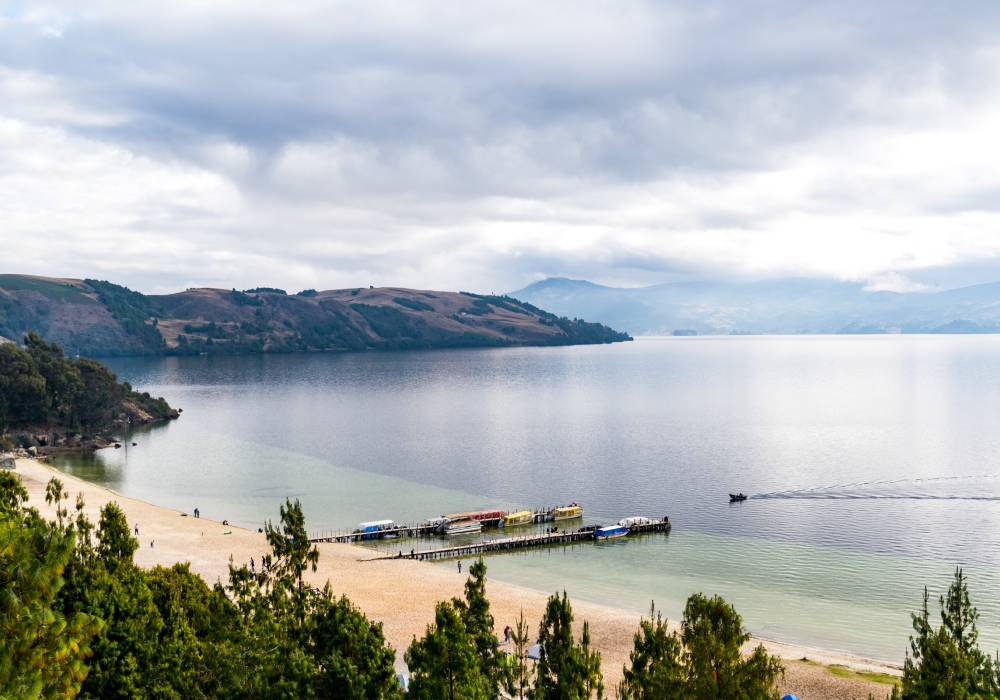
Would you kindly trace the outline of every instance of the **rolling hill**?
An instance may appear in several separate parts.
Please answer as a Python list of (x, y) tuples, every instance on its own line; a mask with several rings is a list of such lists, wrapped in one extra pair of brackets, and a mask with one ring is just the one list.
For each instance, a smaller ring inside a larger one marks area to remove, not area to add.
[(581, 280), (550, 277), (510, 294), (559, 314), (584, 317), (641, 335), (658, 335), (674, 333), (728, 334), (943, 333), (1000, 333), (1000, 282), (942, 291), (909, 292), (867, 291), (863, 284), (802, 278), (747, 282), (696, 282), (674, 283), (635, 288), (608, 287)]
[(307, 290), (295, 294), (264, 287), (244, 291), (200, 288), (164, 295), (145, 295), (106, 281), (53, 278), (18, 275), (0, 275), (0, 336), (19, 340), (30, 330), (65, 347), (67, 353), (94, 356), (173, 354), (383, 350), (609, 343), (630, 340), (629, 336), (599, 324), (563, 318), (508, 297), (394, 288), (359, 288), (323, 291)]

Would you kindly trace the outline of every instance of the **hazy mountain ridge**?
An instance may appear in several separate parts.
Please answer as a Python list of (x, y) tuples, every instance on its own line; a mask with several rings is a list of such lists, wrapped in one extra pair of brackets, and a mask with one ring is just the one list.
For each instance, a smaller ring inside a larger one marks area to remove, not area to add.
[(638, 288), (607, 287), (582, 280), (548, 278), (510, 294), (563, 315), (586, 317), (639, 335), (668, 334), (685, 329), (705, 334), (760, 333), (794, 334), (805, 333), (1000, 333), (1000, 283), (990, 283), (942, 291), (921, 292), (866, 291), (863, 284), (800, 278), (758, 282), (726, 283), (700, 282), (670, 283)]
[(362, 288), (322, 291), (308, 290), (295, 294), (264, 287), (244, 291), (202, 288), (166, 295), (145, 295), (105, 281), (49, 278), (0, 274), (0, 335), (19, 340), (31, 330), (63, 346), (68, 353), (95, 356), (169, 354), (387, 350), (433, 348), (587, 344), (626, 341), (630, 337), (600, 324), (563, 318), (508, 297), (394, 288)]

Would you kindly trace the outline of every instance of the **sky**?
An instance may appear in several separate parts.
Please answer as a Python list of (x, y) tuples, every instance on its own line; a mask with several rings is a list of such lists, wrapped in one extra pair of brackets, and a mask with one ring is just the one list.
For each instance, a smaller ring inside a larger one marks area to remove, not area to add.
[(1000, 280), (1000, 2), (741, 0), (489, 2), (253, 2), (242, 0), (147, 2), (0, 2), (0, 272), (109, 279), (152, 294), (194, 286), (328, 288), (375, 284), (502, 293), (554, 275), (625, 286), (691, 279), (754, 279), (801, 276), (857, 281), (872, 289), (921, 290)]

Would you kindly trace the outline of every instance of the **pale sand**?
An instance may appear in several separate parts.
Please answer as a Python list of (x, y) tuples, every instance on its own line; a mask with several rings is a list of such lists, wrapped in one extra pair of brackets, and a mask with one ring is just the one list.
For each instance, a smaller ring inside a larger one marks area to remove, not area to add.
[[(130, 527), (138, 524), (140, 545), (134, 560), (143, 567), (186, 562), (210, 584), (227, 578), (229, 557), (238, 563), (260, 558), (268, 549), (263, 534), (205, 519), (196, 518), (125, 496), (66, 474), (34, 460), (19, 459), (16, 470), (30, 495), (29, 503), (52, 518), (54, 513), (44, 500), (45, 485), (53, 475), (62, 480), (73, 504), (77, 493), (83, 494), (90, 519), (97, 523), (100, 507), (115, 500), (127, 514)], [(401, 667), (403, 653), (415, 635), (422, 635), (433, 616), (434, 602), (462, 595), (465, 577), (456, 568), (408, 560), (371, 561), (375, 553), (356, 545), (319, 543), (319, 569), (309, 577), (318, 587), (328, 580), (335, 592), (345, 594), (372, 619), (381, 622), (388, 642), (397, 650), (397, 665)], [(802, 698), (868, 698), (869, 692), (882, 699), (890, 688), (857, 677), (845, 678), (832, 675), (824, 666), (797, 662), (804, 657), (826, 665), (839, 664), (855, 670), (899, 674), (899, 669), (876, 661), (796, 646), (764, 641), (769, 651), (785, 660), (786, 674), (781, 686), (782, 692), (794, 692)], [(627, 660), (640, 616), (633, 612), (576, 600), (572, 602), (577, 625), (589, 620), (594, 647), (600, 650), (606, 686), (611, 697)], [(548, 594), (492, 580), (488, 581), (488, 593), (498, 630), (513, 623), (522, 609), (534, 635)]]

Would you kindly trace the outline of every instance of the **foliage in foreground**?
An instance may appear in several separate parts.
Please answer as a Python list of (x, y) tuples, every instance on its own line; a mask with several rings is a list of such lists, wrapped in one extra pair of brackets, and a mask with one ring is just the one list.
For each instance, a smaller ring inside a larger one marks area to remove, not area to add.
[(717, 596), (708, 598), (701, 594), (694, 594), (687, 601), (679, 634), (669, 631), (666, 620), (652, 610), (649, 619), (643, 620), (635, 637), (629, 665), (624, 668), (624, 679), (618, 690), (621, 700), (669, 700), (695, 697), (740, 700), (776, 698), (775, 682), (783, 672), (782, 664), (759, 646), (747, 657), (742, 656), (741, 648), (751, 637), (742, 627), (742, 619), (733, 607)]
[(915, 635), (911, 636), (900, 689), (893, 692), (893, 697), (908, 700), (929, 700), (940, 698), (959, 700), (983, 700), (1000, 698), (1000, 656), (993, 660), (978, 647), (977, 610), (971, 603), (966, 576), (959, 567), (955, 572), (953, 581), (946, 593), (939, 598), (941, 625), (935, 629), (930, 620), (928, 591), (925, 586), (921, 611), (911, 616)]
[(185, 564), (144, 570), (132, 562), (137, 545), (122, 510), (113, 502), (104, 507), (96, 527), (85, 517), (80, 499), (71, 517), (62, 484), (52, 479), (46, 497), (56, 507), (56, 522), (47, 522), (25, 505), (26, 493), (14, 475), (0, 471), (0, 697), (5, 698), (202, 698), (398, 698), (401, 694), (394, 672), (394, 651), (385, 643), (380, 625), (371, 622), (344, 598), (335, 599), (328, 586), (321, 592), (304, 584), (303, 573), (316, 565), (317, 550), (308, 543), (299, 502), (284, 504), (280, 526), (266, 525), (272, 552), (267, 569), (230, 566), (228, 585), (210, 587)]

